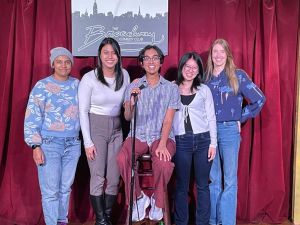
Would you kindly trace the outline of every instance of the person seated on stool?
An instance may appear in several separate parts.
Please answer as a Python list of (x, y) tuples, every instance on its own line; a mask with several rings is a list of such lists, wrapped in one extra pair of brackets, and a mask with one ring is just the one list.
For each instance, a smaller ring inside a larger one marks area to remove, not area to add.
[[(173, 118), (176, 110), (180, 108), (180, 97), (177, 85), (166, 80), (160, 74), (160, 70), (165, 57), (162, 52), (156, 45), (148, 45), (140, 51), (138, 59), (146, 73), (143, 77), (129, 85), (125, 93), (124, 108), (125, 108), (124, 115), (126, 120), (130, 121), (134, 115), (134, 98), (131, 94), (138, 93), (136, 121), (135, 154), (135, 159), (149, 150), (151, 155), (153, 172), (154, 192), (150, 199), (141, 189), (139, 183), (138, 176), (134, 176), (135, 183), (134, 188), (134, 200), (132, 215), (132, 222), (140, 221), (144, 219), (146, 215), (146, 210), (151, 203), (151, 208), (149, 214), (150, 220), (160, 220), (163, 218), (164, 198), (164, 194), (167, 189), (167, 185), (171, 177), (174, 167), (174, 163), (170, 161), (175, 153), (175, 145), (174, 136), (171, 131)], [(132, 143), (132, 137), (130, 136), (125, 140), (121, 149), (117, 157), (117, 161), (120, 169), (120, 173), (124, 181), (125, 185), (126, 204), (129, 204), (130, 198), (131, 165)]]

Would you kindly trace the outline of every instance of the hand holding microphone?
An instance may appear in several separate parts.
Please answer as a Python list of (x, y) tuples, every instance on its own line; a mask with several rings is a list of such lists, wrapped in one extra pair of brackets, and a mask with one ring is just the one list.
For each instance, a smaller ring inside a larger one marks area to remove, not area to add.
[(145, 85), (143, 84), (138, 87), (133, 88), (131, 91), (131, 105), (132, 107), (135, 103), (137, 99), (137, 97), (141, 92), (141, 90), (145, 88)]
[(145, 85), (143, 84), (138, 87), (132, 89), (131, 92), (131, 96), (135, 96), (134, 97), (140, 94), (142, 89), (146, 88), (145, 87)]
[(143, 84), (138, 87), (135, 87), (131, 89), (131, 93), (130, 100), (125, 102), (124, 103), (123, 105), (125, 109), (125, 119), (128, 121), (130, 121), (132, 117), (133, 114), (132, 113), (134, 109), (135, 104), (138, 98), (136, 97), (142, 92), (140, 91), (146, 87), (144, 84)]

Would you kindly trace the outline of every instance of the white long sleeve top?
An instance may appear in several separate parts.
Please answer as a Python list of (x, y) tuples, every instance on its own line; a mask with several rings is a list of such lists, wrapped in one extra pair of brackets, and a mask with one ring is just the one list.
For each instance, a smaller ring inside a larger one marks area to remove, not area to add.
[(211, 140), (210, 147), (217, 147), (217, 133), (215, 112), (214, 108), (214, 104), (212, 94), (209, 88), (205, 84), (201, 84), (201, 86), (198, 86), (195, 97), (189, 105), (183, 105), (181, 102), (180, 110), (176, 111), (173, 122), (173, 130), (175, 135), (181, 135), (185, 134), (184, 119), (189, 115), (192, 127), (194, 134), (203, 133), (209, 131)]
[(93, 70), (85, 74), (80, 82), (78, 91), (79, 107), (79, 112), (81, 129), (84, 141), (84, 147), (90, 147), (94, 145), (91, 138), (90, 131), (90, 126), (89, 115), (90, 113), (98, 115), (119, 116), (121, 111), (122, 104), (124, 99), (124, 93), (128, 84), (130, 83), (129, 73), (124, 69), (122, 69), (124, 77), (124, 81), (122, 87), (117, 91), (115, 91), (115, 78), (111, 78), (105, 77), (106, 80), (109, 86), (102, 84), (97, 78), (97, 70)]

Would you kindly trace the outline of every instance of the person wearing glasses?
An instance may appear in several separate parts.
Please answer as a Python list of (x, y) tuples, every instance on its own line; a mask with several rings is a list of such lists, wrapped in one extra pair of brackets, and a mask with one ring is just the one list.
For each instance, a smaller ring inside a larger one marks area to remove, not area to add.
[[(136, 118), (135, 159), (149, 150), (152, 158), (153, 177), (155, 190), (150, 199), (140, 188), (138, 177), (135, 174), (134, 197), (135, 201), (133, 206), (132, 221), (140, 221), (144, 219), (146, 215), (146, 210), (150, 204), (149, 219), (157, 221), (163, 219), (164, 198), (164, 194), (173, 171), (174, 165), (171, 159), (175, 152), (175, 145), (174, 136), (171, 131), (173, 118), (176, 110), (180, 108), (180, 98), (177, 85), (168, 81), (159, 73), (164, 60), (164, 56), (161, 50), (155, 45), (148, 45), (140, 51), (138, 58), (146, 74), (137, 81), (130, 84), (126, 91), (124, 105), (125, 109), (124, 113), (126, 120), (130, 121), (133, 117), (134, 107), (134, 99), (133, 92), (138, 94)], [(117, 159), (121, 175), (124, 181), (125, 185), (126, 203), (129, 204), (130, 200), (131, 161), (132, 147), (132, 139), (130, 135), (125, 141), (118, 155)]]
[(25, 115), (24, 130), (25, 141), (32, 149), (33, 158), (38, 170), (38, 176), (39, 184), (42, 196), (42, 205), (44, 217), (46, 225), (66, 225), (68, 222), (69, 199), (78, 161), (81, 154), (81, 142), (79, 138), (79, 134), (80, 126), (78, 110), (78, 98), (77, 94), (78, 90), (79, 80), (69, 75), (74, 64), (73, 57), (70, 51), (62, 47), (55, 47), (50, 52), (50, 65), (53, 71), (51, 75), (37, 82), (30, 93)]
[[(229, 225), (236, 225), (237, 194), (237, 184), (238, 156), (241, 137), (240, 138), (241, 124), (245, 121), (258, 115), (262, 108), (266, 100), (264, 95), (260, 89), (251, 81), (245, 71), (236, 68), (233, 60), (233, 56), (226, 40), (222, 39), (218, 39), (213, 42), (210, 48), (207, 62), (206, 83), (211, 90), (213, 96), (216, 114), (217, 126), (217, 135), (218, 139), (216, 156), (213, 162), (210, 174), (211, 214), (209, 224), (214, 225), (218, 224)], [(243, 104), (245, 99), (248, 101), (248, 104)]]
[(85, 151), (90, 171), (90, 198), (93, 209), (96, 216), (96, 225), (111, 225), (111, 213), (118, 191), (119, 178), (120, 176), (118, 166), (116, 161), (116, 157), (121, 147), (123, 140), (120, 117), (121, 109), (126, 88), (130, 81), (128, 72), (122, 68), (120, 47), (118, 43), (115, 39), (109, 37), (103, 39), (98, 48), (98, 65), (96, 69), (91, 71), (84, 75), (80, 83), (78, 95), (79, 99), (79, 103), (80, 121), (84, 142)]
[(193, 171), (196, 183), (197, 196), (196, 205), (196, 225), (208, 225), (210, 217), (210, 204), (209, 177), (211, 166), (216, 153), (217, 140), (216, 121), (213, 98), (209, 87), (203, 84), (204, 80), (203, 78), (204, 74), (202, 61), (199, 55), (195, 52), (188, 52), (182, 56), (179, 63), (177, 80), (176, 82), (179, 87), (181, 98), (181, 104), (180, 109), (176, 111), (173, 123), (173, 127), (176, 143), (176, 152), (174, 157), (176, 181), (175, 198), (175, 203), (174, 212), (176, 225), (187, 225), (189, 221), (188, 196), (191, 171), (193, 165)]

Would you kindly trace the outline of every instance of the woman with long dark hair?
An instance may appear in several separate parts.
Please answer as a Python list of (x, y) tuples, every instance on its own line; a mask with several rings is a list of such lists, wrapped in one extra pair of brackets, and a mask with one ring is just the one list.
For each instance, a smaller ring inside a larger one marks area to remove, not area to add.
[(212, 95), (210, 90), (203, 82), (203, 67), (201, 57), (195, 52), (188, 52), (181, 57), (179, 64), (177, 82), (181, 97), (181, 105), (180, 110), (176, 111), (173, 123), (173, 130), (175, 135), (176, 145), (176, 152), (174, 158), (176, 179), (175, 200), (175, 225), (187, 225), (189, 220), (188, 197), (189, 186), (192, 164), (193, 167), (197, 190), (196, 221), (196, 225), (209, 225), (210, 211), (209, 175), (212, 162), (215, 156), (217, 139), (216, 134), (216, 122), (214, 106)]
[[(83, 76), (79, 86), (79, 105), (80, 123), (84, 141), (84, 145), (91, 176), (90, 183), (90, 198), (94, 212), (96, 216), (96, 225), (100, 225), (111, 224), (111, 211), (118, 192), (119, 175), (120, 177), (118, 166), (116, 162), (116, 157), (122, 144), (123, 139), (121, 126), (120, 115), (125, 90), (130, 81), (128, 72), (121, 67), (121, 56), (120, 47), (117, 41), (112, 38), (105, 38), (101, 43), (98, 50), (98, 65), (96, 69), (89, 72)], [(104, 191), (104, 183), (106, 183), (106, 187)]]

